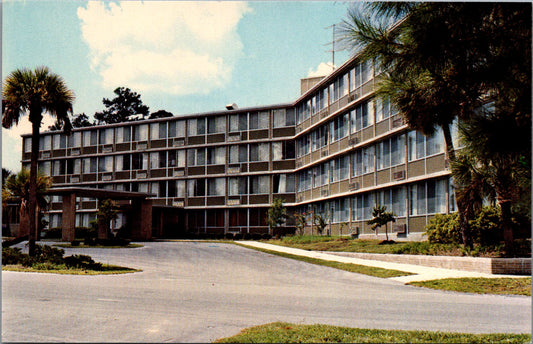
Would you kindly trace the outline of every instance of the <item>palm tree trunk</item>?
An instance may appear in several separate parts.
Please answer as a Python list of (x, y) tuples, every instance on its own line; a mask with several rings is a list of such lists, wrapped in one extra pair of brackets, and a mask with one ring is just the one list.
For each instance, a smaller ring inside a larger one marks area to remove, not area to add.
[[(28, 240), (30, 257), (35, 255), (35, 245), (37, 228), (36, 223), (37, 195), (37, 170), (40, 134), (39, 132), (42, 115), (38, 116), (29, 116), (33, 118), (38, 117), (32, 123), (32, 139), (31, 160), (29, 182), (29, 197), (28, 204), (29, 226), (29, 235)], [(37, 111), (36, 109), (31, 111)]]
[[(468, 220), (466, 214), (467, 211), (464, 204), (461, 202), (457, 202), (458, 211), (459, 215), (459, 225), (462, 237), (464, 247), (472, 248), (472, 244), (471, 235), (469, 229)], [(449, 163), (452, 163), (456, 161), (456, 157), (450, 128), (450, 124), (440, 126), (442, 127), (444, 139), (446, 147), (446, 152)]]
[(511, 216), (511, 208), (512, 202), (509, 200), (500, 200), (499, 203), (501, 210), (501, 216), (503, 233), (506, 255), (511, 257), (514, 253), (514, 243), (513, 230)]

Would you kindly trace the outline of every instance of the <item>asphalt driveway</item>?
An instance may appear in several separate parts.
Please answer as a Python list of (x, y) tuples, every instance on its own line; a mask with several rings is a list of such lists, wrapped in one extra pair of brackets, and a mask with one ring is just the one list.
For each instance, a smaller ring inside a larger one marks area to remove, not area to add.
[(31, 273), (2, 272), (2, 341), (92, 342), (207, 342), (237, 333), (243, 328), (275, 321), (284, 321), (310, 324), (319, 323), (362, 328), (413, 329), (480, 333), (499, 332), (529, 333), (531, 329), (531, 297), (478, 295), (438, 291), (407, 286), (399, 282), (346, 272), (271, 255), (230, 244), (187, 242), (151, 242), (139, 249), (67, 249), (66, 254), (80, 253), (90, 255), (97, 261), (142, 269), (144, 272), (124, 275), (77, 276)]

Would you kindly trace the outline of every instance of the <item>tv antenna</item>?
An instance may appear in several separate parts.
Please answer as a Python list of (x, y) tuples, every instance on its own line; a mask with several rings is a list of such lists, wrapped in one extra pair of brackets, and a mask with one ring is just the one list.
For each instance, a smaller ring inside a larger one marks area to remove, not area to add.
[(338, 49), (337, 47), (337, 50), (335, 44), (337, 40), (336, 37), (336, 28), (337, 24), (333, 24), (324, 28), (325, 29), (332, 29), (332, 41), (325, 44), (326, 46), (331, 45), (331, 50), (327, 50), (326, 52), (331, 52), (332, 54), (332, 70), (335, 70), (335, 52), (338, 51), (343, 50), (345, 49)]

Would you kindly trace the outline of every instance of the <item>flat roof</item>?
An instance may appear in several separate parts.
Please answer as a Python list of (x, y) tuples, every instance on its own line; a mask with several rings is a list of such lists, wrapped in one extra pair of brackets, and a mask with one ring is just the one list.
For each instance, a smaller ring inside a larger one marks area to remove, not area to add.
[(64, 195), (73, 193), (77, 196), (84, 197), (90, 197), (102, 199), (106, 198), (115, 199), (129, 199), (134, 198), (143, 199), (149, 197), (155, 197), (155, 194), (140, 192), (119, 191), (102, 189), (91, 188), (73, 187), (60, 187), (56, 188), (52, 188), (43, 193), (50, 195)]

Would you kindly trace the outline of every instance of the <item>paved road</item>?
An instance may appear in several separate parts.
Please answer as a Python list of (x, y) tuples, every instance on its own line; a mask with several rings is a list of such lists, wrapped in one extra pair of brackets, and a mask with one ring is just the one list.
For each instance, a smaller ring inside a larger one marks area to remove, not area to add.
[(437, 291), (407, 286), (399, 282), (351, 273), (266, 254), (230, 244), (183, 242), (153, 242), (140, 249), (67, 249), (67, 255), (76, 252), (92, 255), (97, 261), (144, 269), (142, 273), (105, 276), (78, 276), (7, 272), (2, 273), (2, 341), (130, 342), (207, 342), (237, 333), (243, 328), (275, 321), (284, 321), (309, 324), (320, 323), (363, 328), (415, 329), (469, 332), (478, 333), (501, 332), (531, 333), (531, 297), (476, 295)]

